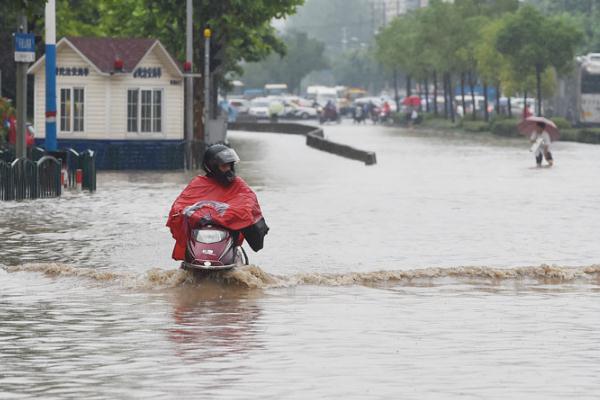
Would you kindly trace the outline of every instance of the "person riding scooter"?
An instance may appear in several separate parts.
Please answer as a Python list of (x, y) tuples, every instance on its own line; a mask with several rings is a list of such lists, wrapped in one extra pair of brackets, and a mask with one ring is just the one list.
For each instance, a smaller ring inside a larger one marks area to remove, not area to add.
[(269, 229), (265, 221), (255, 193), (240, 176), (236, 176), (235, 165), (240, 160), (235, 150), (224, 145), (217, 144), (209, 147), (205, 152), (202, 167), (207, 174), (203, 176), (197, 175), (181, 193), (172, 205), (166, 225), (170, 228), (171, 233), (176, 242), (173, 249), (172, 258), (176, 260), (185, 260), (186, 245), (190, 234), (190, 229), (201, 224), (210, 224), (220, 226), (236, 233), (236, 245), (240, 246), (245, 239), (254, 251), (259, 251), (263, 246), (264, 237)]

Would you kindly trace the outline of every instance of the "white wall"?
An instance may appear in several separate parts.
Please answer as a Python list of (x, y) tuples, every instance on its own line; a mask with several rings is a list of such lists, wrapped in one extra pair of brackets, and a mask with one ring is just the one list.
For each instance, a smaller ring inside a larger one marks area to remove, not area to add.
[[(57, 67), (87, 67), (89, 71), (88, 76), (57, 76), (57, 139), (129, 139), (133, 140), (146, 139), (183, 139), (183, 123), (184, 101), (183, 84), (171, 85), (170, 80), (183, 80), (171, 74), (169, 66), (161, 61), (156, 48), (142, 60), (140, 67), (161, 67), (162, 74), (160, 78), (134, 78), (131, 73), (102, 76), (90, 65), (66, 44), (57, 49)], [(162, 133), (127, 133), (127, 88), (163, 88)], [(84, 87), (85, 104), (84, 119), (84, 132), (60, 132), (60, 89), (66, 87)], [(45, 68), (43, 63), (35, 75), (34, 123), (37, 138), (45, 138)]]

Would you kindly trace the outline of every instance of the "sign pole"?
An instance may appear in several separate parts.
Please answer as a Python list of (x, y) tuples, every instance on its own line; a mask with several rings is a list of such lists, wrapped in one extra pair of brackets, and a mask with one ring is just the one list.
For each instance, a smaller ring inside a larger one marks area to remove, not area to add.
[[(27, 107), (27, 62), (15, 60), (17, 61), (16, 79), (17, 109), (17, 128), (15, 158), (26, 158), (26, 129)], [(23, 12), (18, 19), (19, 22), (18, 33), (27, 33), (27, 20)], [(17, 33), (15, 41), (16, 45), (15, 58), (17, 52), (19, 49), (19, 36)]]
[(55, 0), (48, 0), (45, 7), (45, 50), (46, 100), (46, 110), (45, 114), (46, 118), (45, 127), (45, 149), (48, 151), (57, 151), (56, 118), (56, 39), (55, 16)]
[[(193, 168), (192, 157), (192, 145), (194, 124), (193, 117), (193, 78), (190, 76), (186, 76), (185, 79), (185, 165), (186, 169), (190, 170)], [(193, 9), (192, 0), (187, 0), (186, 9), (186, 60), (189, 66), (189, 71), (184, 71), (190, 73), (192, 72), (193, 58)]]
[(209, 138), (209, 134), (210, 104), (210, 43), (211, 33), (212, 33), (210, 28), (204, 29), (205, 47), (204, 77), (204, 141), (206, 144)]

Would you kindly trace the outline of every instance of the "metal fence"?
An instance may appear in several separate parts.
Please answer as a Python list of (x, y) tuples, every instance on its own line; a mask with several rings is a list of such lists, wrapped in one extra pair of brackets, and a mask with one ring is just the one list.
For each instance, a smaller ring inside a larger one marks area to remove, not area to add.
[[(35, 147), (29, 150), (29, 158), (15, 159), (13, 148), (0, 149), (0, 200), (19, 200), (57, 197), (61, 195), (63, 185), (75, 188), (81, 184), (81, 189), (93, 192), (96, 190), (96, 153), (91, 150), (86, 150), (80, 153), (71, 148), (54, 152), (46, 152), (43, 148)], [(82, 170), (79, 174), (81, 181), (77, 180), (78, 170)]]
[(60, 161), (51, 156), (45, 156), (37, 161), (38, 189), (38, 198), (44, 198), (59, 197), (61, 194), (61, 168)]
[(65, 153), (66, 160), (62, 163), (66, 165), (68, 173), (68, 185), (74, 188), (77, 184), (77, 171), (78, 169), (82, 170), (82, 189), (92, 192), (96, 191), (96, 153), (93, 151), (88, 149), (80, 153), (70, 147)]
[(10, 164), (0, 160), (0, 200), (18, 200), (57, 197), (61, 195), (61, 173), (60, 162), (52, 156), (46, 156), (37, 161), (33, 161), (28, 159), (16, 159)]

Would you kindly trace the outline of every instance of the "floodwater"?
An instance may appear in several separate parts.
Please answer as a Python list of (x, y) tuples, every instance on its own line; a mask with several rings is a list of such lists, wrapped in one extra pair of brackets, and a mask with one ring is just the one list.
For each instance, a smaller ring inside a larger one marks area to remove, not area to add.
[(307, 399), (320, 398), (375, 399), (522, 398), (533, 399), (596, 398), (600, 390), (600, 213), (600, 146), (561, 142), (554, 144), (556, 167), (536, 169), (526, 141), (462, 134), (343, 124), (327, 126), (324, 133), (334, 140), (377, 152), (378, 165), (368, 166), (305, 147), (303, 137), (260, 133), (230, 132), (230, 139), (242, 159), (238, 172), (255, 188), (271, 230), (261, 253), (249, 253), (252, 265), (224, 275), (199, 280), (181, 271), (170, 257), (172, 239), (164, 225), (171, 203), (191, 177), (182, 172), (150, 173), (100, 173), (95, 195), (70, 193), (56, 199), (0, 204), (0, 398), (138, 398)]

